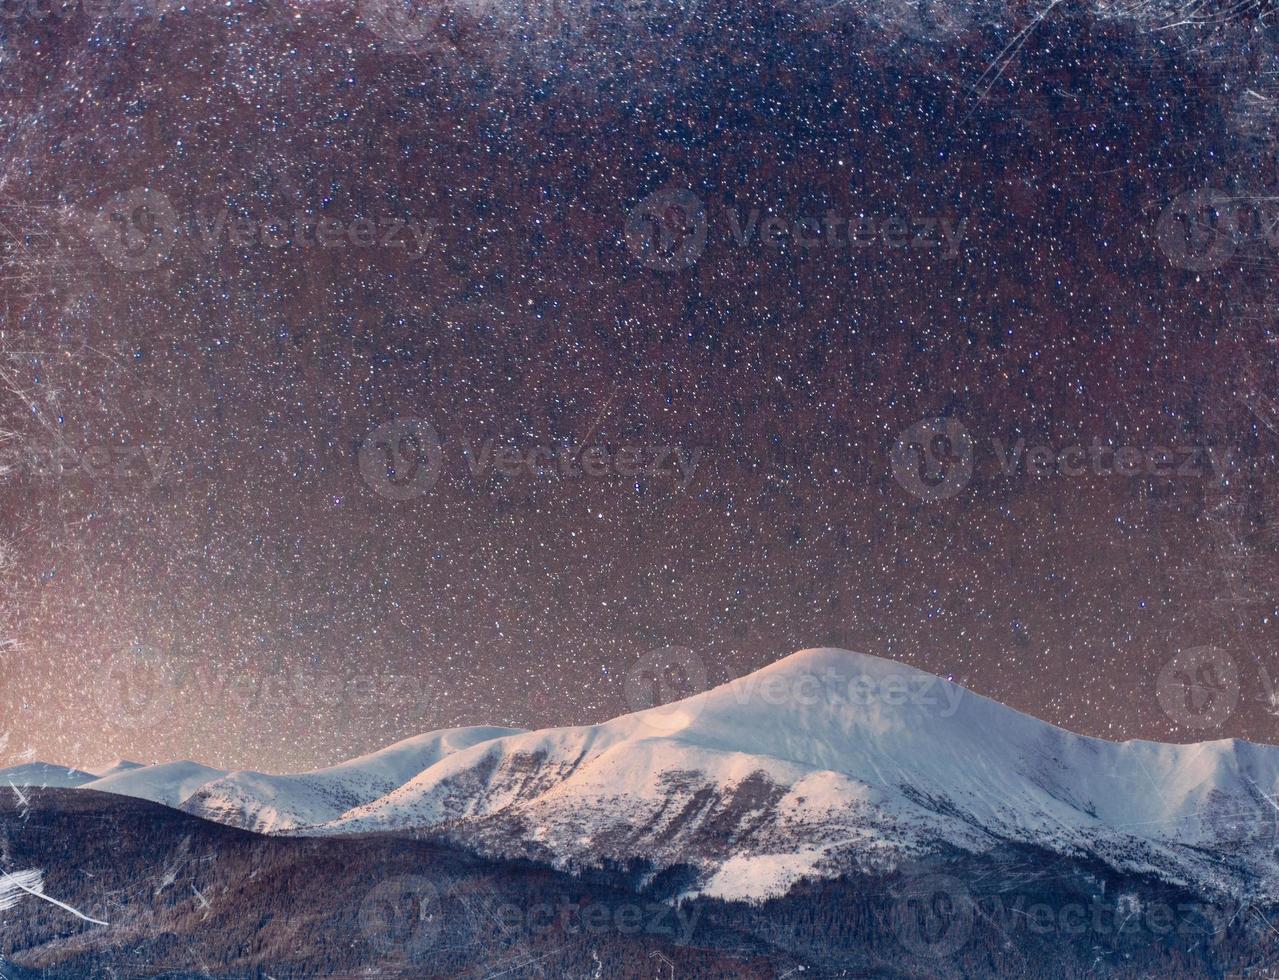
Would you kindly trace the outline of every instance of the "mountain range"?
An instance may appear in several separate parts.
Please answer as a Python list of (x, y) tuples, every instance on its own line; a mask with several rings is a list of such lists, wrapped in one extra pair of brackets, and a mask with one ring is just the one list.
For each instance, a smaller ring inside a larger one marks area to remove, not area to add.
[(1278, 894), (1279, 748), (1229, 739), (1181, 745), (1136, 741), (1117, 743), (1076, 735), (903, 664), (837, 649), (806, 649), (738, 680), (688, 698), (592, 725), (532, 731), (474, 727), (422, 734), (332, 768), (291, 775), (221, 771), (187, 761), (148, 766), (124, 763), (99, 776), (39, 763), (0, 771), (0, 784), (64, 786), (142, 798), (231, 826), (269, 834), (324, 836), (392, 832), (461, 844), (491, 858), (529, 858), (571, 871), (640, 858), (658, 869), (686, 864), (697, 871), (688, 891), (726, 899), (759, 900), (784, 893), (799, 880), (883, 871), (937, 852), (983, 854), (1003, 847), (1027, 846), (1109, 867), (1119, 874), (1154, 877), (1207, 898), (1272, 902)]

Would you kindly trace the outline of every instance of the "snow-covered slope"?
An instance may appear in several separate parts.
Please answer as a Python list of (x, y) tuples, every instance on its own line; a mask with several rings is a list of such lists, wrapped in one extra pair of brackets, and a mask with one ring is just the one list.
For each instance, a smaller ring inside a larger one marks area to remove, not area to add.
[(339, 818), (344, 812), (375, 800), (391, 792), (448, 755), (486, 741), (519, 733), (520, 729), (471, 727), (434, 732), (407, 739), (381, 750), (329, 768), (296, 775), (270, 775), (249, 771), (233, 772), (204, 783), (186, 798), (181, 809), (207, 818), (262, 832), (275, 832), (322, 824)]
[(83, 784), (80, 788), (120, 794), (145, 799), (176, 808), (201, 786), (212, 780), (227, 775), (224, 771), (215, 769), (190, 761), (180, 761), (128, 769)]
[(143, 768), (144, 764), (122, 759), (117, 761), (97, 773), (97, 778), (101, 779), (121, 773)]
[(0, 788), (8, 786), (31, 786), (64, 788), (81, 786), (97, 778), (91, 773), (66, 767), (36, 761), (7, 768), (0, 769)]
[(799, 652), (749, 676), (688, 699), (591, 726), (525, 732), (491, 728), (459, 729), (419, 736), (336, 767), (294, 776), (218, 772), (189, 762), (139, 768), (82, 784), (87, 788), (140, 796), (214, 819), (263, 831), (316, 834), (425, 829), (497, 856), (530, 856), (570, 867), (643, 856), (661, 867), (684, 862), (699, 868), (701, 891), (749, 899), (782, 890), (799, 877), (890, 866), (908, 858), (951, 847), (980, 853), (1007, 843), (1034, 844), (1065, 855), (1089, 856), (1125, 873), (1152, 873), (1210, 896), (1279, 900), (1279, 748), (1231, 740), (1184, 745), (1103, 742), (1066, 732), (928, 674), (880, 658), (824, 648)]
[(643, 855), (662, 865), (691, 861), (703, 870), (703, 891), (733, 897), (757, 897), (783, 888), (800, 875), (881, 866), (948, 845), (980, 852), (1004, 842), (1031, 842), (1065, 854), (1089, 854), (1125, 872), (1153, 872), (1201, 891), (1279, 895), (1275, 796), (1279, 789), (1279, 749), (1231, 740), (1185, 745), (1112, 743), (1074, 735), (922, 672), (878, 658), (831, 649), (805, 650), (732, 683), (686, 700), (593, 726), (530, 732), (488, 741), (446, 757), (398, 789), (325, 825), (325, 833), (431, 827), (494, 854), (540, 856), (567, 865)]

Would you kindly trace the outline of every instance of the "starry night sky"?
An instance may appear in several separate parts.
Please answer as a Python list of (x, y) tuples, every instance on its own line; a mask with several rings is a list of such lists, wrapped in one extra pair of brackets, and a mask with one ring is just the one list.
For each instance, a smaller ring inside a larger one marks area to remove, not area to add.
[[(0, 242), (6, 423), (13, 429), (0, 509), (14, 558), (5, 585), (14, 643), (0, 651), (0, 766), (33, 757), (89, 767), (123, 757), (281, 770), (326, 765), (424, 730), (464, 724), (550, 725), (595, 722), (627, 711), (626, 674), (653, 649), (686, 646), (720, 683), (805, 646), (834, 644), (904, 661), (1083, 734), (1187, 741), (1228, 735), (1279, 742), (1276, 575), (1279, 445), (1274, 339), (1276, 250), (1256, 206), (1277, 180), (1267, 87), (1279, 46), (1259, 13), (1164, 31), (1142, 16), (1058, 4), (1007, 58), (997, 55), (1044, 7), (961, 7), (941, 23), (877, 4), (830, 8), (707, 0), (687, 19), (562, 11), (521, 30), (459, 12), (413, 43), (369, 29), (378, 12), (323, 2), (277, 8), (236, 1), (219, 7), (9, 16), (0, 25)], [(1156, 676), (1179, 651), (1212, 646), (1238, 667), (1238, 706), (1210, 729), (1178, 725), (1156, 698)], [(900, 433), (934, 416), (959, 422), (972, 441), (973, 477), (952, 496), (912, 493), (891, 465)], [(1197, 269), (1169, 244), (1167, 208), (1189, 188), (1229, 193), (1259, 225), (1222, 260)], [(368, 435), (396, 419), (429, 423), (441, 442), (433, 485), (405, 500), (383, 493)], [(997, 452), (1022, 438), (1026, 447), (1131, 446), (1141, 474), (1003, 472)], [(112, 215), (144, 193), (142, 266), (112, 251)], [(297, 216), (338, 223), (335, 244), (297, 241)], [(564, 445), (601, 448), (566, 472), (556, 455)], [(540, 452), (542, 476), (502, 455), (503, 447)], [(1160, 446), (1184, 472), (1147, 472)], [(671, 256), (653, 228), (678, 236)]]

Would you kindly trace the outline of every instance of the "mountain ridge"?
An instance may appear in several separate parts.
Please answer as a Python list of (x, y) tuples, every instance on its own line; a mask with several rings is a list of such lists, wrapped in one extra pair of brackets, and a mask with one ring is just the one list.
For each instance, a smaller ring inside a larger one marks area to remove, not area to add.
[(1152, 873), (1206, 895), (1279, 895), (1279, 826), (1272, 800), (1279, 791), (1279, 748), (1230, 738), (1183, 744), (1095, 739), (1054, 726), (925, 671), (869, 655), (820, 646), (801, 650), (727, 684), (592, 725), (536, 730), (466, 728), (423, 734), (326, 770), (283, 776), (213, 770), (187, 763), (132, 770), (82, 787), (142, 795), (214, 820), (262, 832), (320, 835), (397, 831), (463, 841), (489, 856), (533, 858), (568, 868), (642, 857), (658, 868), (690, 863), (701, 873), (693, 890), (726, 898), (758, 899), (783, 892), (798, 879), (885, 868), (948, 847), (979, 854), (998, 844), (1034, 844), (1062, 854), (1087, 854), (1124, 873)]

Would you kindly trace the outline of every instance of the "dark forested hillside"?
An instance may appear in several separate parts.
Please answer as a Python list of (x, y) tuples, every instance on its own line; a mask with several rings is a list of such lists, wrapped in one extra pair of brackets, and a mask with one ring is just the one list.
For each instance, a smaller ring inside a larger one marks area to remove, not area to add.
[[(1278, 960), (1265, 909), (1210, 907), (1167, 885), (1119, 878), (1086, 860), (1067, 862), (1033, 850), (978, 858), (956, 856), (887, 875), (799, 885), (790, 895), (755, 906), (704, 899), (672, 903), (685, 881), (677, 869), (654, 877), (643, 864), (598, 869), (576, 877), (524, 863), (497, 864), (424, 840), (379, 836), (316, 839), (265, 837), (214, 824), (143, 801), (84, 791), (26, 790), (0, 804), (0, 910), (0, 951), (8, 980), (128, 977), (300, 978), (309, 977), (780, 977), (803, 966), (803, 977), (1150, 977), (1257, 977)], [(5, 885), (42, 871), (44, 900), (27, 892), (6, 900)]]
[(0, 865), (8, 875), (41, 869), (46, 895), (105, 925), (95, 925), (30, 894), (0, 914), (0, 948), (5, 976), (67, 978), (146, 976), (185, 977), (479, 977), (536, 963), (532, 976), (643, 976), (655, 951), (678, 964), (679, 976), (772, 976), (771, 969), (742, 942), (716, 940), (715, 946), (746, 951), (732, 956), (679, 941), (695, 938), (667, 904), (607, 884), (608, 872), (579, 881), (543, 868), (495, 865), (422, 841), (387, 837), (325, 840), (264, 837), (213, 824), (151, 803), (99, 793), (23, 789), (27, 805), (11, 794), (0, 809)]

